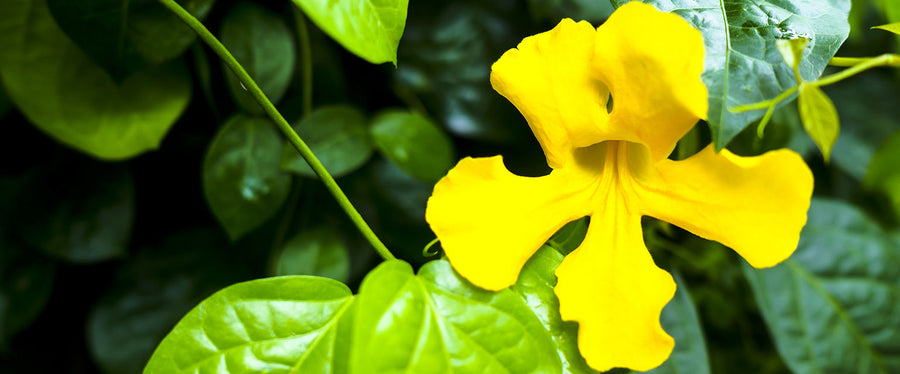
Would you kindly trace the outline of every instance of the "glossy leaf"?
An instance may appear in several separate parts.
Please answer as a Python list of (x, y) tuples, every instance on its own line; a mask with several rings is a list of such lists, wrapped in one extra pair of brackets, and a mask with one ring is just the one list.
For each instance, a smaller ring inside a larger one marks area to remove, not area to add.
[(90, 310), (85, 326), (88, 347), (93, 358), (107, 374), (122, 374), (139, 373), (150, 358), (155, 348), (181, 317), (206, 297), (224, 287), (249, 277), (244, 266), (229, 249), (223, 236), (212, 225), (211, 229), (193, 228), (168, 235), (150, 247), (140, 249), (119, 268), (112, 287)]
[(123, 256), (127, 251), (135, 214), (135, 187), (133, 178), (129, 171), (121, 165), (98, 163), (74, 159), (56, 162), (37, 174), (29, 185), (26, 193), (17, 201), (15, 217), (11, 223), (15, 232), (26, 243), (54, 257), (75, 263), (89, 264)]
[(900, 165), (900, 132), (897, 132), (885, 141), (873, 158), (865, 177), (864, 184), (869, 188), (879, 190), (885, 193), (893, 203), (894, 209), (900, 215), (900, 168), (897, 167)]
[(278, 166), (283, 140), (269, 119), (249, 117), (244, 115), (234, 115), (218, 131), (208, 149), (203, 164), (203, 186), (206, 199), (213, 213), (233, 241), (262, 224), (279, 210), (286, 198), (291, 183), (290, 176), (280, 171)]
[(347, 283), (350, 270), (350, 261), (348, 251), (337, 231), (323, 226), (319, 227), (304, 229), (285, 242), (284, 247), (279, 255), (276, 265), (275, 275), (312, 275), (330, 278)]
[(790, 259), (771, 269), (755, 270), (745, 265), (744, 270), (778, 350), (789, 367), (796, 373), (892, 373), (900, 371), (900, 258), (900, 243), (892, 239), (874, 222), (857, 209), (842, 202), (826, 200), (814, 200), (809, 213), (809, 221), (803, 230), (798, 249)]
[(828, 97), (819, 87), (807, 84), (801, 86), (798, 106), (801, 119), (805, 130), (817, 145), (821, 151), (826, 162), (829, 160), (832, 148), (838, 137), (840, 127), (838, 115), (833, 103)]
[(350, 368), (350, 372), (426, 372), (430, 373), (451, 372), (459, 373), (506, 372), (522, 373), (539, 372), (559, 372), (561, 368), (552, 340), (535, 315), (516, 294), (508, 290), (497, 293), (485, 291), (470, 285), (454, 273), (447, 261), (432, 261), (422, 267), (418, 276), (414, 275), (411, 266), (401, 261), (390, 261), (384, 263), (371, 272), (362, 283), (357, 300)]
[(455, 158), (453, 144), (449, 137), (436, 125), (425, 117), (417, 113), (400, 110), (390, 110), (381, 113), (374, 118), (370, 131), (376, 147), (390, 160), (410, 175), (427, 182), (435, 182), (445, 175), (453, 165)]
[(191, 95), (191, 84), (181, 63), (171, 63), (147, 69), (132, 75), (116, 84), (103, 69), (91, 61), (56, 25), (43, 0), (10, 0), (0, 2), (0, 75), (10, 98), (31, 123), (58, 141), (98, 158), (113, 160), (129, 158), (158, 147), (162, 139), (188, 104)]
[(388, 62), (397, 65), (397, 48), (405, 27), (407, 15), (408, 0), (337, 0), (329, 1), (307, 0), (293, 0), (316, 25), (352, 53), (372, 63), (378, 64)]
[[(220, 41), (232, 54), (259, 86), (269, 99), (276, 104), (283, 96), (290, 82), (295, 66), (296, 50), (291, 31), (281, 17), (260, 5), (250, 2), (240, 2), (226, 15), (220, 30)], [(262, 109), (233, 73), (223, 63), (223, 69), (228, 87), (237, 104), (243, 109), (252, 113), (263, 113)]]
[(353, 296), (345, 285), (331, 279), (303, 276), (289, 276), (264, 279), (236, 284), (218, 292), (204, 301), (185, 316), (159, 345), (144, 370), (144, 374), (170, 374), (208, 372), (247, 373), (331, 373), (346, 360), (337, 353), (346, 342), (339, 332), (339, 328), (352, 313), (347, 313), (353, 303)]
[[(369, 136), (365, 118), (359, 110), (353, 107), (345, 105), (339, 105), (319, 108), (299, 122), (292, 126), (332, 176), (339, 177), (348, 174), (361, 166), (370, 158), (372, 151), (372, 143)], [(281, 156), (281, 167), (286, 170), (307, 177), (318, 178), (313, 171), (292, 145), (286, 143)]]
[[(775, 45), (776, 39), (810, 38), (810, 45), (801, 62), (799, 70), (804, 79), (813, 80), (821, 74), (828, 62), (847, 37), (849, 32), (848, 16), (851, 0), (828, 0), (809, 2), (780, 0), (642, 0), (664, 11), (671, 11), (681, 16), (703, 33), (706, 47), (703, 80), (709, 90), (708, 122), (711, 128), (713, 141), (718, 149), (723, 148), (749, 124), (763, 116), (765, 109), (740, 113), (730, 112), (729, 108), (769, 100), (797, 83), (790, 65), (785, 64)], [(633, 0), (612, 0), (617, 7)]]
[[(88, 1), (46, 0), (50, 12), (59, 26), (74, 43), (95, 63), (107, 71), (114, 80), (118, 82), (150, 65), (158, 64), (172, 59), (183, 53), (195, 39), (195, 33), (156, 0), (92, 0)], [(202, 19), (211, 9), (214, 0), (179, 0), (178, 3), (196, 17)]]

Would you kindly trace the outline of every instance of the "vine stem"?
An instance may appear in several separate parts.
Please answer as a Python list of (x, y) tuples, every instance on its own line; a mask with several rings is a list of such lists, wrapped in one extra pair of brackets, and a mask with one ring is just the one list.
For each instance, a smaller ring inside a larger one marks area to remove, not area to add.
[(246, 71), (214, 35), (198, 20), (173, 0), (159, 0), (160, 3), (170, 10), (193, 30), (223, 61), (236, 75), (240, 81), (248, 91), (261, 106), (277, 127), (306, 161), (366, 239), (385, 260), (392, 260), (396, 259), (393, 255), (375, 234), (352, 204), (333, 178), (304, 142), (266, 96)]
[(839, 72), (809, 83), (818, 86), (822, 86), (832, 84), (868, 69), (881, 66), (900, 66), (900, 56), (891, 54), (884, 54), (873, 58), (857, 59), (846, 58), (836, 61), (838, 63), (844, 63), (859, 62), (852, 65), (848, 68)]

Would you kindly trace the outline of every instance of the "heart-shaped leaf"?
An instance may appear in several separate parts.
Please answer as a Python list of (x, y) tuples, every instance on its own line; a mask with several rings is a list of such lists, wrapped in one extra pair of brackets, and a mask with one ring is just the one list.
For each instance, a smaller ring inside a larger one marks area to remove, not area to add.
[[(371, 156), (373, 149), (364, 116), (358, 109), (345, 105), (336, 105), (319, 108), (297, 123), (293, 127), (332, 176), (336, 178), (343, 176), (355, 170), (364, 164)], [(285, 144), (281, 158), (281, 167), (286, 170), (307, 177), (318, 178), (306, 162), (290, 144)]]

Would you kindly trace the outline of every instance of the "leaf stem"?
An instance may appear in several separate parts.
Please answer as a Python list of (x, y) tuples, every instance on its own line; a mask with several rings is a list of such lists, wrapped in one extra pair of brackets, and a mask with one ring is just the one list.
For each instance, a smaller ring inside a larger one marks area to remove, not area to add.
[(163, 5), (169, 9), (192, 29), (223, 61), (237, 76), (240, 81), (248, 91), (260, 105), (278, 128), (306, 161), (312, 169), (319, 177), (341, 207), (376, 251), (386, 260), (396, 259), (375, 234), (352, 204), (333, 178), (325, 168), (286, 120), (269, 100), (251, 77), (224, 46), (202, 23), (173, 0), (157, 0)]
[(807, 83), (817, 86), (823, 86), (835, 83), (868, 69), (881, 66), (891, 66), (900, 67), (900, 55), (888, 54), (884, 54), (879, 56), (870, 58), (852, 59), (838, 60), (838, 63), (847, 63), (855, 61), (861, 61), (856, 64), (851, 66), (847, 69), (812, 82)]

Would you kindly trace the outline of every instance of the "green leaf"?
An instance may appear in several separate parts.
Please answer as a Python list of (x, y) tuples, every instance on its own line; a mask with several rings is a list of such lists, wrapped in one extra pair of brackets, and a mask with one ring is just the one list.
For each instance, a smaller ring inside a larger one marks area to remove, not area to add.
[[(296, 124), (293, 127), (332, 176), (336, 178), (348, 174), (361, 166), (371, 157), (372, 145), (367, 129), (364, 115), (356, 108), (345, 105), (337, 105), (319, 108)], [(290, 144), (286, 144), (281, 155), (281, 167), (285, 170), (307, 177), (318, 178), (306, 162)]]
[(382, 158), (378, 158), (373, 161), (369, 179), (366, 185), (373, 185), (381, 197), (378, 201), (384, 201), (390, 205), (386, 210), (390, 212), (392, 217), (404, 216), (413, 221), (425, 223), (425, 210), (428, 199), (431, 195), (434, 187), (434, 183), (428, 183), (413, 177), (393, 163)]
[[(282, 98), (291, 80), (296, 61), (296, 49), (291, 31), (280, 16), (257, 4), (245, 1), (237, 4), (224, 18), (220, 31), (220, 40), (256, 82), (269, 99), (275, 104)], [(223, 69), (230, 92), (239, 106), (252, 113), (262, 114), (263, 110), (238, 79), (223, 63)]]
[[(736, 113), (727, 110), (737, 106), (765, 101), (773, 98), (797, 83), (790, 65), (785, 64), (775, 45), (776, 39), (792, 39), (802, 37), (810, 39), (811, 47), (800, 63), (800, 73), (807, 80), (815, 79), (821, 74), (828, 62), (849, 34), (848, 14), (850, 9), (850, 0), (826, 0), (811, 2), (781, 0), (643, 0), (663, 11), (670, 11), (681, 16), (703, 33), (706, 47), (703, 80), (709, 90), (708, 122), (711, 128), (713, 141), (717, 149), (723, 148), (748, 125), (763, 116), (765, 110)], [(612, 0), (617, 7), (632, 0)]]
[(864, 185), (868, 188), (880, 190), (887, 194), (888, 198), (893, 202), (894, 210), (900, 215), (900, 169), (896, 166), (900, 164), (900, 131), (898, 131), (884, 142), (873, 157), (864, 181)]
[(308, 0), (293, 0), (316, 25), (352, 53), (374, 64), (390, 62), (397, 66), (397, 48), (406, 24), (408, 0), (334, 0), (330, 1)]
[(390, 261), (382, 264), (370, 273), (362, 283), (357, 300), (350, 368), (350, 372), (448, 372), (465, 373), (472, 372), (553, 373), (560, 372), (561, 367), (550, 336), (526, 304), (513, 291), (489, 292), (470, 285), (454, 273), (447, 261), (432, 261), (422, 267), (418, 276), (414, 275), (411, 266), (401, 261)]
[(0, 349), (6, 349), (10, 339), (13, 335), (27, 327), (39, 314), (43, 309), (50, 297), (52, 292), (56, 267), (54, 262), (28, 252), (4, 241), (0, 238), (0, 286)]
[(586, 235), (589, 223), (589, 217), (583, 217), (583, 218), (570, 222), (557, 231), (547, 243), (556, 250), (565, 255), (575, 250), (581, 243)]
[(287, 241), (278, 258), (276, 265), (275, 275), (312, 275), (325, 277), (337, 280), (341, 282), (347, 282), (350, 270), (350, 261), (348, 251), (336, 230), (324, 226), (314, 228), (304, 229)]
[(172, 63), (147, 69), (130, 76), (117, 85), (104, 70), (92, 62), (56, 25), (43, 0), (5, 0), (0, 3), (0, 73), (8, 95), (24, 115), (38, 128), (60, 142), (101, 159), (115, 160), (128, 158), (158, 147), (163, 137), (188, 104), (191, 95), (191, 83), (182, 64)]
[(614, 10), (610, 2), (606, 1), (584, 0), (528, 0), (529, 11), (535, 19), (551, 22), (557, 22), (563, 18), (571, 18), (579, 20), (587, 20), (597, 24), (606, 19)]
[(268, 119), (250, 117), (243, 115), (234, 115), (220, 128), (209, 147), (203, 162), (203, 184), (205, 197), (212, 211), (232, 240), (236, 240), (262, 224), (277, 212), (286, 199), (291, 181), (290, 176), (280, 171), (278, 166), (283, 142), (279, 133)]
[(435, 182), (445, 175), (453, 165), (455, 156), (452, 141), (438, 126), (420, 114), (401, 110), (387, 110), (376, 116), (370, 129), (375, 145), (387, 158), (414, 177), (427, 182)]
[(11, 103), (2, 86), (0, 83), (0, 119), (2, 119), (9, 111), (12, 107)]
[[(77, 46), (93, 61), (108, 72), (115, 81), (120, 82), (130, 75), (147, 67), (173, 59), (183, 53), (195, 39), (195, 33), (167, 9), (154, 0), (92, 0), (88, 1), (46, 0), (50, 12), (58, 25)], [(196, 17), (202, 19), (211, 9), (214, 0), (179, 0), (178, 3)]]
[(801, 235), (798, 249), (789, 260), (771, 269), (755, 270), (744, 264), (744, 271), (779, 351), (789, 367), (797, 373), (900, 373), (900, 266), (900, 243), (894, 241), (874, 222), (857, 209), (843, 202), (814, 199), (808, 215), (809, 220)]
[(144, 370), (144, 374), (169, 374), (202, 372), (253, 373), (330, 373), (346, 361), (338, 351), (347, 343), (338, 330), (353, 313), (347, 313), (353, 303), (353, 296), (345, 285), (331, 279), (305, 276), (291, 276), (265, 279), (236, 284), (218, 292), (201, 303), (183, 318), (158, 346)]
[(793, 68), (799, 68), (805, 50), (808, 45), (810, 40), (804, 37), (799, 37), (792, 39), (779, 39), (775, 40), (776, 46), (784, 61), (787, 64)]
[(838, 137), (840, 127), (838, 115), (833, 103), (828, 97), (819, 87), (813, 85), (805, 84), (801, 86), (798, 106), (801, 119), (805, 130), (817, 145), (821, 151), (826, 162), (829, 160), (832, 148)]
[(184, 314), (190, 311), (195, 305), (214, 292), (230, 284), (248, 278), (246, 266), (228, 247), (223, 236), (214, 226), (210, 228), (193, 228), (165, 236), (158, 244), (139, 250), (119, 268), (112, 287), (99, 301), (94, 303), (87, 317), (86, 327), (87, 345), (93, 358), (106, 374), (139, 373), (150, 358), (155, 348)]
[(900, 22), (898, 22), (894, 23), (871, 27), (874, 29), (879, 29), (887, 31), (896, 34), (900, 35)]
[(39, 172), (29, 184), (27, 192), (20, 197), (11, 223), (15, 232), (26, 243), (54, 257), (75, 263), (85, 264), (105, 261), (126, 254), (134, 220), (135, 200), (135, 185), (131, 174), (123, 165), (86, 162), (73, 158), (48, 165), (47, 169)]

